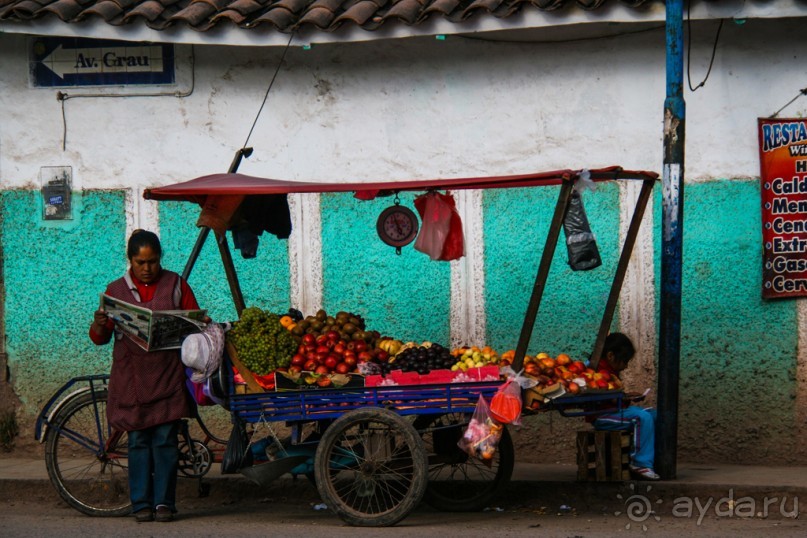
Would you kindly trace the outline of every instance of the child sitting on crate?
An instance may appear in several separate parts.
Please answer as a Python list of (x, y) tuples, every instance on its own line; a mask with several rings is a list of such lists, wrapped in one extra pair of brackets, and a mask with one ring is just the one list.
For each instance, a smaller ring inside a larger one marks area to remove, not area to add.
[[(594, 415), (588, 418), (596, 430), (615, 431), (632, 431), (633, 437), (633, 447), (630, 455), (631, 459), (629, 467), (632, 474), (638, 478), (648, 480), (659, 480), (659, 476), (654, 470), (656, 410), (628, 404), (620, 410), (602, 414)], [(625, 334), (616, 332), (608, 335), (605, 341), (601, 358), (597, 367), (598, 371), (618, 376), (626, 368), (635, 355), (635, 348), (631, 341)], [(640, 401), (644, 396), (629, 398), (629, 401)]]

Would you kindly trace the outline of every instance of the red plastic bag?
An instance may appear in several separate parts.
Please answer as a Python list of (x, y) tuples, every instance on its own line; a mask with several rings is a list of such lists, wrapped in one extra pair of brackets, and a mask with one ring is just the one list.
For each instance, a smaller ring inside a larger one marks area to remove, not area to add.
[(453, 196), (449, 192), (445, 195), (440, 195), (446, 204), (450, 206), (452, 211), (449, 230), (439, 260), (449, 261), (461, 258), (464, 254), (464, 237), (461, 218), (457, 210)]
[(464, 255), (464, 237), (461, 218), (457, 210), (453, 196), (449, 193), (443, 194), (433, 191), (420, 196), (415, 199), (415, 206), (421, 217), (422, 224), (421, 230), (415, 243), (415, 249), (428, 254), (432, 260), (439, 260), (448, 261), (460, 258)]
[(432, 191), (417, 197), (414, 203), (421, 217), (422, 225), (414, 246), (416, 250), (427, 254), (433, 260), (439, 260), (450, 229), (452, 210), (445, 202), (438, 192)]
[(490, 407), (490, 414), (496, 420), (504, 424), (520, 424), (520, 420), (522, 408), (521, 387), (515, 380), (511, 378), (506, 381), (498, 390), (491, 400)]

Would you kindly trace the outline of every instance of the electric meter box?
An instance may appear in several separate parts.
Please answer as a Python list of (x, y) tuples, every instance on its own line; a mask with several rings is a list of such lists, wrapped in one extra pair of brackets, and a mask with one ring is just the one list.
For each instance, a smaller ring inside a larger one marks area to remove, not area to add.
[(71, 167), (42, 167), (40, 170), (40, 177), (43, 206), (43, 220), (72, 220), (72, 215), (71, 195), (72, 191), (72, 171)]

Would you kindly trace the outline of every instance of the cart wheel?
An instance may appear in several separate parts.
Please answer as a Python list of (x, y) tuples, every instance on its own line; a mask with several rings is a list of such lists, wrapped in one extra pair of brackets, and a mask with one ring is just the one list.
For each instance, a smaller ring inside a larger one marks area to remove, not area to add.
[(423, 440), (429, 463), (429, 480), (424, 496), (424, 501), (438, 510), (457, 512), (479, 511), (486, 507), (511, 477), (514, 464), (514, 449), (510, 435), (505, 428), (493, 459), (489, 466), (460, 449), (457, 443), (461, 438), (471, 418), (470, 414), (455, 413), (442, 415), (421, 415), (415, 419), (414, 426), (419, 432)]
[(421, 439), (411, 424), (392, 411), (378, 408), (369, 408), (349, 412), (339, 418), (325, 431), (317, 449), (314, 465), (317, 487), (324, 502), (346, 523), (356, 526), (392, 526), (405, 517), (421, 502), (427, 482), (427, 460)]
[(204, 444), (201, 441), (190, 439), (190, 443), (186, 440), (181, 440), (179, 447), (179, 458), (178, 467), (180, 472), (187, 477), (195, 478), (199, 478), (207, 474), (211, 467), (213, 462), (213, 455), (209, 448)]

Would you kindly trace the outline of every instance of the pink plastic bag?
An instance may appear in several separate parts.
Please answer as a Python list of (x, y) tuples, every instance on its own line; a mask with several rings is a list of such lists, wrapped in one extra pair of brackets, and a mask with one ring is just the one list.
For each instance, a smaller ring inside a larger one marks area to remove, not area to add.
[(433, 260), (440, 260), (446, 240), (451, 227), (452, 207), (445, 202), (440, 193), (433, 191), (417, 197), (414, 203), (421, 217), (422, 225), (414, 246), (416, 250), (427, 254)]

